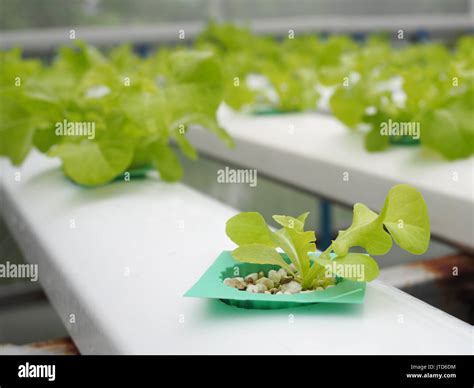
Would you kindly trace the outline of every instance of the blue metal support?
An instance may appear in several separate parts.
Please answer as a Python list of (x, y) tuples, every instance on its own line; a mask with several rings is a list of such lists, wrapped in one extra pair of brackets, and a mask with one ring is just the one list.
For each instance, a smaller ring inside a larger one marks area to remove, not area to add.
[(332, 234), (332, 207), (331, 202), (325, 199), (321, 199), (319, 202), (320, 214), (320, 226), (317, 243), (318, 249), (324, 250), (331, 244)]
[(142, 45), (138, 45), (135, 47), (135, 51), (139, 56), (143, 57), (147, 57), (149, 54), (151, 50), (151, 49), (150, 45), (146, 44), (140, 44)]
[(430, 41), (430, 36), (428, 31), (423, 29), (418, 29), (420, 30), (417, 30), (414, 37), (414, 41), (418, 43), (426, 43)]

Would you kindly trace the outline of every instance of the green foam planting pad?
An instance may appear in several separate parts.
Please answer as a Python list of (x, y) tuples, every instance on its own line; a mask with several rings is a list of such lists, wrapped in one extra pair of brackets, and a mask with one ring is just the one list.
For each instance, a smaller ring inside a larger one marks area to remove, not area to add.
[[(244, 277), (249, 274), (262, 271), (266, 273), (272, 269), (277, 270), (281, 267), (274, 265), (267, 265), (237, 262), (232, 256), (230, 251), (223, 251), (196, 283), (185, 293), (184, 297), (194, 297), (216, 299), (222, 300), (224, 303), (238, 307), (253, 309), (279, 309), (317, 303), (363, 303), (364, 299), (366, 286), (365, 282), (357, 282), (339, 278), (336, 286), (320, 291), (314, 291), (306, 293), (288, 294), (279, 294), (251, 293), (228, 286), (223, 283), (225, 278), (238, 277)], [(283, 259), (288, 260), (286, 256), (282, 254)]]

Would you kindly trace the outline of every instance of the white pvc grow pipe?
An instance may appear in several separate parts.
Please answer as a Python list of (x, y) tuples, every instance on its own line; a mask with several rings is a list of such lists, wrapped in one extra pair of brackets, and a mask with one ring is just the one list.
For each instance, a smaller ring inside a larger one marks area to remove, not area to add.
[(33, 153), (21, 168), (10, 166), (2, 159), (1, 195), (3, 216), (28, 261), (39, 266), (39, 278), (49, 298), (81, 352), (85, 354), (197, 354), (471, 354), (472, 330), (471, 326), (396, 289), (375, 281), (368, 286), (364, 305), (315, 305), (289, 310), (262, 311), (239, 309), (214, 301), (186, 298), (181, 295), (195, 282), (221, 251), (233, 247), (224, 232), (225, 221), (237, 211), (180, 184), (171, 185), (159, 181), (156, 177), (128, 182), (119, 182), (92, 189), (81, 188), (67, 180), (59, 169), (59, 162)]
[(470, 250), (474, 249), (474, 199), (473, 195), (474, 181), (473, 171), (474, 157), (455, 161), (444, 160), (438, 155), (428, 154), (419, 146), (393, 146), (383, 152), (369, 153), (364, 149), (363, 136), (350, 131), (332, 116), (318, 113), (293, 113), (264, 116), (255, 116), (236, 113), (223, 105), (219, 112), (219, 123), (227, 129), (236, 142), (236, 149), (230, 150), (208, 133), (195, 127), (189, 134), (190, 141), (204, 154), (222, 161), (250, 168), (256, 168), (258, 173), (350, 206), (357, 202), (361, 202), (376, 210), (380, 210), (387, 192), (394, 184), (405, 183), (415, 186), (422, 192), (429, 209), (432, 233), (441, 239)]
[[(0, 35), (0, 50), (9, 49), (15, 47), (20, 47), (26, 52), (32, 54), (39, 54), (49, 52), (62, 45), (71, 44), (70, 31), (74, 30), (75, 39), (79, 39), (98, 46), (109, 46), (123, 43), (156, 45), (162, 44), (191, 42), (205, 27), (207, 23), (203, 21), (176, 21), (156, 24), (136, 25), (127, 25), (108, 27), (74, 26), (6, 31), (2, 31)], [(413, 33), (421, 30), (436, 33), (462, 32), (472, 29), (472, 13), (464, 14), (436, 15), (375, 15), (371, 16), (349, 15), (336, 15), (255, 19), (247, 21), (233, 21), (239, 24), (249, 25), (255, 33), (282, 36), (288, 35), (289, 29), (293, 30), (296, 35), (306, 33), (316, 32), (339, 33), (363, 33), (381, 31), (391, 32), (395, 37), (398, 30), (403, 30), (405, 34)], [(186, 32), (182, 40), (181, 30)]]

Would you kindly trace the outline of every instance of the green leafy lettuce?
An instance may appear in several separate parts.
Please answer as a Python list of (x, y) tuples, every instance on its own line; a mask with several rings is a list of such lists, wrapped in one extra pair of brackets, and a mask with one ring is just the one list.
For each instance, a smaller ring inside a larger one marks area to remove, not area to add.
[[(0, 80), (0, 97), (2, 101), (0, 112), (0, 154), (7, 157), (15, 164), (21, 164), (32, 148), (62, 160), (65, 174), (75, 182), (85, 185), (99, 185), (110, 181), (127, 171), (145, 165), (154, 165), (162, 180), (172, 182), (180, 179), (184, 173), (174, 149), (170, 145), (170, 141), (174, 141), (183, 154), (192, 159), (197, 158), (197, 152), (185, 137), (190, 125), (205, 126), (232, 147), (232, 140), (216, 121), (216, 112), (224, 93), (221, 65), (212, 52), (181, 49), (159, 51), (144, 60), (135, 56), (128, 46), (123, 46), (105, 54), (83, 43), (78, 43), (76, 47), (62, 47), (50, 66), (38, 61), (22, 59), (19, 50), (1, 53), (2, 73)], [(74, 133), (65, 136), (57, 132), (57, 124), (65, 122), (72, 123), (93, 123), (95, 131), (92, 137)]]
[[(351, 280), (370, 281), (378, 277), (379, 271), (377, 263), (370, 255), (384, 255), (391, 249), (393, 242), (408, 252), (415, 254), (423, 254), (428, 248), (430, 237), (430, 229), (428, 211), (422, 195), (414, 188), (403, 183), (390, 189), (380, 214), (376, 213), (360, 203), (355, 204), (352, 225), (346, 230), (340, 231), (337, 237), (327, 249), (318, 256), (313, 254), (317, 251), (315, 231), (304, 231), (305, 221), (309, 213), (305, 213), (295, 218), (290, 216), (276, 215), (272, 217), (282, 228), (272, 231), (259, 212), (246, 212), (238, 214), (227, 221), (226, 232), (229, 238), (239, 246), (232, 251), (232, 256), (239, 261), (251, 263), (277, 265), (287, 270), (302, 285), (303, 289), (311, 289), (316, 287), (318, 282), (328, 276), (340, 276)], [(351, 247), (362, 247), (368, 254), (350, 252)], [(355, 277), (354, 266), (358, 266), (363, 269)], [(282, 257), (281, 250), (287, 255), (289, 263)]]
[[(305, 50), (310, 47), (309, 41), (303, 40), (289, 40), (283, 44), (268, 36), (258, 36), (252, 33), (249, 28), (226, 23), (222, 24), (211, 22), (208, 26), (198, 37), (195, 46), (200, 49), (209, 49), (216, 53), (220, 59), (224, 70), (224, 101), (234, 109), (243, 109), (258, 110), (259, 107), (270, 108), (280, 111), (291, 111), (314, 110), (319, 99), (319, 93), (316, 89), (317, 82), (316, 71), (311, 57), (311, 53)], [(261, 82), (257, 84), (251, 82), (252, 77), (258, 77)]]
[[(354, 130), (368, 129), (365, 136), (365, 148), (371, 152), (384, 150), (390, 143), (417, 142), (439, 153), (448, 160), (470, 157), (474, 152), (474, 74), (473, 70), (474, 56), (474, 38), (467, 36), (460, 39), (452, 51), (445, 46), (437, 43), (407, 45), (397, 49), (392, 49), (383, 41), (375, 40), (347, 56), (346, 63), (350, 63), (346, 70), (346, 77), (349, 73), (358, 75), (352, 82), (345, 82), (340, 79), (330, 99), (330, 107), (335, 117), (348, 127)], [(387, 136), (381, 133), (381, 125), (390, 121), (400, 123), (412, 123), (419, 126), (419, 138), (415, 139), (411, 136)]]
[[(226, 24), (210, 23), (196, 41), (196, 48), (210, 50), (216, 53), (223, 67), (224, 81), (224, 101), (234, 109), (253, 112), (268, 111), (284, 112), (316, 110), (319, 104), (321, 89), (330, 95), (329, 107), (336, 118), (349, 128), (364, 133), (365, 148), (370, 152), (382, 151), (393, 143), (418, 144), (436, 151), (445, 158), (450, 160), (470, 157), (474, 152), (474, 97), (474, 37), (462, 36), (453, 48), (440, 43), (406, 44), (393, 48), (388, 37), (381, 34), (370, 34), (364, 43), (358, 42), (347, 36), (332, 35), (328, 37), (296, 34), (279, 39), (254, 34), (248, 27)], [(419, 135), (381, 134), (381, 125), (390, 121), (400, 123), (412, 123), (419, 126)]]

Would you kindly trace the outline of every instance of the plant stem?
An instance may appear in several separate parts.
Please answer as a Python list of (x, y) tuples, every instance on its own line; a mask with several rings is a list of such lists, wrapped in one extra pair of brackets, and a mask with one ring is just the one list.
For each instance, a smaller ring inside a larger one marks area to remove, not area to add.
[(332, 242), (331, 245), (319, 256), (322, 258), (327, 258), (331, 257), (329, 255), (332, 249), (333, 245)]

